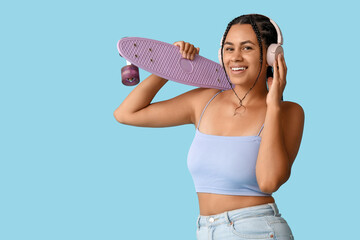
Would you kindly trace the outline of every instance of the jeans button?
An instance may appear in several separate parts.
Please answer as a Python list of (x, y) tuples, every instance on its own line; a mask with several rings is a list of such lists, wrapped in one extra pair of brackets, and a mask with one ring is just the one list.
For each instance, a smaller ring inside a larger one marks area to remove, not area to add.
[(209, 217), (209, 222), (213, 223), (215, 220), (212, 216), (210, 219)]

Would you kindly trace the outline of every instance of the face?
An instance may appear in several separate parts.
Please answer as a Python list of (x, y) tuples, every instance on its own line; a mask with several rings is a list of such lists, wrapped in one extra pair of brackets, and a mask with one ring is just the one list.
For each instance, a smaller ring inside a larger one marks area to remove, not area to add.
[[(250, 24), (234, 24), (230, 29), (228, 33), (224, 43), (223, 56), (224, 66), (229, 76), (232, 83), (236, 85), (242, 85), (247, 86), (253, 84), (257, 77), (260, 69), (260, 49), (255, 32)], [(263, 51), (263, 68), (261, 73), (260, 78), (264, 78), (266, 75), (266, 61), (264, 60), (266, 55), (266, 51)]]

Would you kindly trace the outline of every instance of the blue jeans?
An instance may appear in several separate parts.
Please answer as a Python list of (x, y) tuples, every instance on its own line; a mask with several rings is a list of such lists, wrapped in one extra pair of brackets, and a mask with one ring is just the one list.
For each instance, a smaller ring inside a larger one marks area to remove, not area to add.
[(275, 203), (268, 203), (270, 204), (265, 204), (228, 211), (216, 215), (206, 216), (199, 215), (197, 222), (197, 229), (196, 234), (198, 240), (243, 240), (254, 239), (261, 240), (265, 239), (278, 240), (293, 240), (294, 238), (291, 230), (286, 221), (281, 216)]

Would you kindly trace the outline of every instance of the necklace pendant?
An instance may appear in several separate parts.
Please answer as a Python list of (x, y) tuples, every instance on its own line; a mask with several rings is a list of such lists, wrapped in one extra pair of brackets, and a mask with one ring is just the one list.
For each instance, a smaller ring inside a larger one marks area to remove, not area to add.
[(240, 106), (236, 108), (234, 112), (234, 116), (238, 114), (241, 115), (246, 111), (246, 107), (244, 105), (240, 105)]

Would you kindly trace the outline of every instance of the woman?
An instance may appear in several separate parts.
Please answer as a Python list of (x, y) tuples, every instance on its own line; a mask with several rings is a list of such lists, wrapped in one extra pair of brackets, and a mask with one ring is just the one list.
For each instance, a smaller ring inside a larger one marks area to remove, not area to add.
[[(193, 178), (199, 202), (200, 214), (197, 220), (197, 239), (293, 239), (292, 233), (286, 221), (281, 217), (272, 194), (289, 179), (292, 165), (298, 152), (302, 136), (304, 121), (304, 113), (302, 107), (292, 102), (282, 101), (282, 94), (285, 88), (287, 68), (282, 53), (276, 57), (271, 67), (267, 60), (267, 49), (271, 43), (276, 43), (279, 36), (274, 24), (267, 17), (255, 14), (239, 16), (229, 23), (222, 40), (220, 58), (232, 89), (224, 91), (201, 88), (192, 90), (166, 101), (151, 103), (155, 95), (167, 81), (152, 74), (133, 90), (113, 114), (120, 123), (146, 127), (162, 127), (186, 124), (195, 124), (196, 134), (188, 155), (188, 166)], [(188, 43), (176, 42), (184, 58), (193, 59), (200, 49)], [(270, 68), (273, 67), (273, 76), (268, 76)]]

